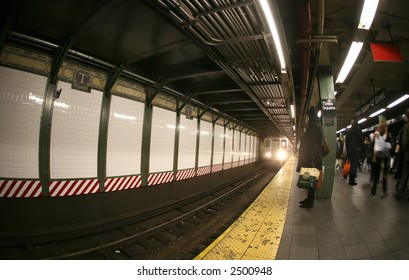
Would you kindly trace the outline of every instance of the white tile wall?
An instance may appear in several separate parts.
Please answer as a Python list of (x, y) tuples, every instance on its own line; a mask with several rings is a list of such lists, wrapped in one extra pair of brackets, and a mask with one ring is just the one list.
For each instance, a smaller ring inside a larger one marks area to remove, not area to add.
[(178, 170), (186, 169), (195, 167), (196, 146), (197, 124), (197, 119), (193, 118), (192, 120), (188, 119), (183, 115), (181, 115), (180, 120), (179, 144), (178, 166)]
[(246, 145), (245, 147), (246, 143), (245, 141), (246, 139), (246, 135), (244, 133), (240, 133), (241, 136), (240, 140), (241, 138), (240, 149), (240, 160), (242, 160), (246, 159)]
[(226, 137), (225, 155), (225, 157), (224, 162), (227, 163), (232, 161), (232, 155), (233, 135), (233, 130), (231, 129), (226, 129), (225, 137)]
[(233, 157), (233, 161), (238, 161), (239, 159), (240, 153), (239, 155), (240, 148), (239, 143), (240, 145), (240, 132), (236, 130), (234, 130), (234, 146)]
[(213, 165), (217, 164), (221, 164), (223, 160), (223, 145), (225, 137), (224, 134), (224, 127), (219, 125), (215, 125), (214, 145)]
[(259, 156), (259, 140), (260, 142), (259, 138), (255, 137), (255, 143), (254, 148), (255, 158), (258, 158)]
[(81, 178), (93, 178), (97, 177), (97, 164), (98, 142), (99, 127), (102, 97), (102, 92), (94, 90), (89, 93), (71, 89), (71, 84), (63, 82), (58, 82), (57, 89), (63, 88), (60, 98), (55, 101), (52, 121), (51, 138), (51, 146), (50, 175), (52, 179)]
[(169, 171), (173, 170), (174, 146), (175, 135), (176, 121), (176, 113), (172, 111), (167, 110), (154, 106), (153, 109), (152, 132), (151, 136), (150, 161), (149, 172), (152, 173), (156, 172)]
[(4, 67), (0, 67), (0, 166), (0, 177), (7, 178), (39, 178), (38, 161), (39, 134), (41, 115), (47, 78), (42, 76)]
[(199, 157), (198, 166), (200, 167), (205, 166), (209, 166), (210, 164), (212, 148), (211, 144), (212, 140), (212, 123), (207, 122), (205, 121), (201, 121), (200, 126), (200, 130), (199, 151)]
[(118, 176), (140, 174), (142, 133), (143, 129), (144, 105), (143, 103), (112, 95), (108, 129), (107, 162), (107, 176)]
[(251, 139), (250, 135), (247, 135), (246, 133), (246, 160), (250, 159), (251, 157)]

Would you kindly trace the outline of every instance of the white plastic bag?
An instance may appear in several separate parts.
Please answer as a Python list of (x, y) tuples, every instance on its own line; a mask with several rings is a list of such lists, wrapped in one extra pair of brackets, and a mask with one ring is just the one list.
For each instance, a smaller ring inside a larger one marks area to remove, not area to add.
[(376, 156), (380, 158), (384, 158), (390, 155), (390, 151), (392, 148), (391, 143), (385, 141), (384, 137), (381, 135), (377, 135), (376, 137), (375, 135), (374, 151)]

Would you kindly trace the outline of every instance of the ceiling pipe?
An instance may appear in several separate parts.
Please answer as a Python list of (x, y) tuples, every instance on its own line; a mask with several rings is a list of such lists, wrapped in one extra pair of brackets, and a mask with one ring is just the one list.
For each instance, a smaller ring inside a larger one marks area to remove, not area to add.
[[(299, 143), (301, 130), (304, 119), (304, 114), (307, 101), (308, 85), (309, 79), (310, 63), (311, 43), (309, 42), (299, 44), (300, 56), (301, 63), (300, 84), (300, 90), (301, 96), (299, 112), (300, 114), (300, 118), (298, 118), (296, 138)], [(310, 39), (311, 35), (311, 5), (310, 0), (299, 0), (297, 10), (299, 21), (299, 39)]]

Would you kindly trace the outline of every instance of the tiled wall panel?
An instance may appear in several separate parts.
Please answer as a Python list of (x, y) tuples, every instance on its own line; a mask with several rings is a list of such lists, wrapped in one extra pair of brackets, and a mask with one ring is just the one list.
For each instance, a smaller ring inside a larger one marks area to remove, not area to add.
[(183, 115), (181, 115), (180, 121), (179, 144), (178, 168), (178, 170), (186, 169), (195, 167), (196, 145), (196, 141), (197, 119), (193, 118), (192, 120), (188, 119)]
[(76, 90), (71, 88), (71, 84), (63, 82), (58, 82), (57, 89), (63, 88), (60, 98), (55, 101), (54, 106), (51, 135), (51, 153), (50, 172), (51, 178), (59, 179), (66, 178), (84, 178), (97, 177), (97, 162), (98, 142), (99, 126), (102, 96), (102, 92), (93, 90), (89, 93)]
[(173, 170), (174, 144), (175, 138), (176, 118), (176, 114), (175, 112), (157, 107), (154, 106), (153, 109), (152, 132), (151, 136), (150, 159), (149, 173), (167, 171)]
[(240, 145), (240, 132), (236, 130), (234, 130), (234, 143), (233, 160), (234, 162), (239, 160), (239, 159), (240, 153), (239, 155), (240, 148), (239, 143)]
[(116, 96), (112, 96), (108, 130), (107, 161), (107, 176), (119, 176), (136, 174), (140, 174), (142, 133), (144, 110), (144, 104), (136, 101)]
[(229, 129), (226, 129), (225, 135), (226, 141), (225, 149), (224, 162), (227, 163), (232, 161), (232, 157), (233, 149), (232, 151), (233, 143), (233, 130)]
[(25, 72), (4, 67), (0, 67), (0, 168), (0, 177), (7, 178), (39, 178), (38, 161), (39, 132), (43, 100), (47, 78), (45, 77)]
[(201, 121), (200, 127), (200, 131), (199, 152), (199, 159), (198, 166), (200, 167), (205, 166), (209, 166), (210, 164), (212, 148), (211, 144), (212, 142), (212, 124), (208, 122), (204, 121)]
[(213, 161), (213, 165), (220, 164), (222, 163), (223, 159), (223, 145), (225, 136), (224, 135), (224, 127), (219, 125), (215, 125), (214, 142), (214, 150)]

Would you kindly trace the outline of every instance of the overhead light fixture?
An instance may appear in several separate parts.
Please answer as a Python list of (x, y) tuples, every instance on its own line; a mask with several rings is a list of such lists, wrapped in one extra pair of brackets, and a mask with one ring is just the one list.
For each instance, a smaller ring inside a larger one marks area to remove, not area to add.
[(409, 94), (405, 94), (405, 95), (393, 102), (387, 106), (387, 108), (391, 108), (395, 106), (400, 103), (409, 98)]
[(352, 125), (350, 125), (346, 127), (348, 129), (352, 127)]
[(353, 41), (350, 48), (347, 56), (342, 67), (337, 79), (336, 78), (336, 83), (343, 83), (353, 66), (362, 48), (363, 44), (364, 43), (360, 42)]
[(334, 91), (334, 96), (338, 95), (337, 94), (337, 91)]
[(383, 108), (375, 112), (370, 115), (369, 116), (369, 117), (373, 117), (378, 115), (385, 111), (386, 109)]
[(294, 105), (290, 105), (291, 111), (291, 115), (293, 119), (295, 116), (294, 109)]
[(379, 1), (380, 0), (365, 0), (365, 2), (362, 11), (358, 27), (360, 29), (364, 29), (369, 30), (374, 19), (377, 8)]
[(363, 118), (359, 120), (358, 123), (359, 124), (364, 122), (368, 119), (367, 118)]
[(267, 0), (259, 0), (260, 3), (264, 14), (267, 20), (271, 33), (272, 33), (274, 42), (279, 59), (280, 60), (281, 70), (282, 73), (286, 73), (286, 64), (285, 62), (283, 50), (278, 32), (275, 22), (273, 18), (273, 15)]
[(318, 117), (321, 117), (321, 110), (319, 110), (317, 114)]
[(346, 128), (343, 128), (337, 131), (337, 133), (338, 133), (342, 132), (346, 130)]

